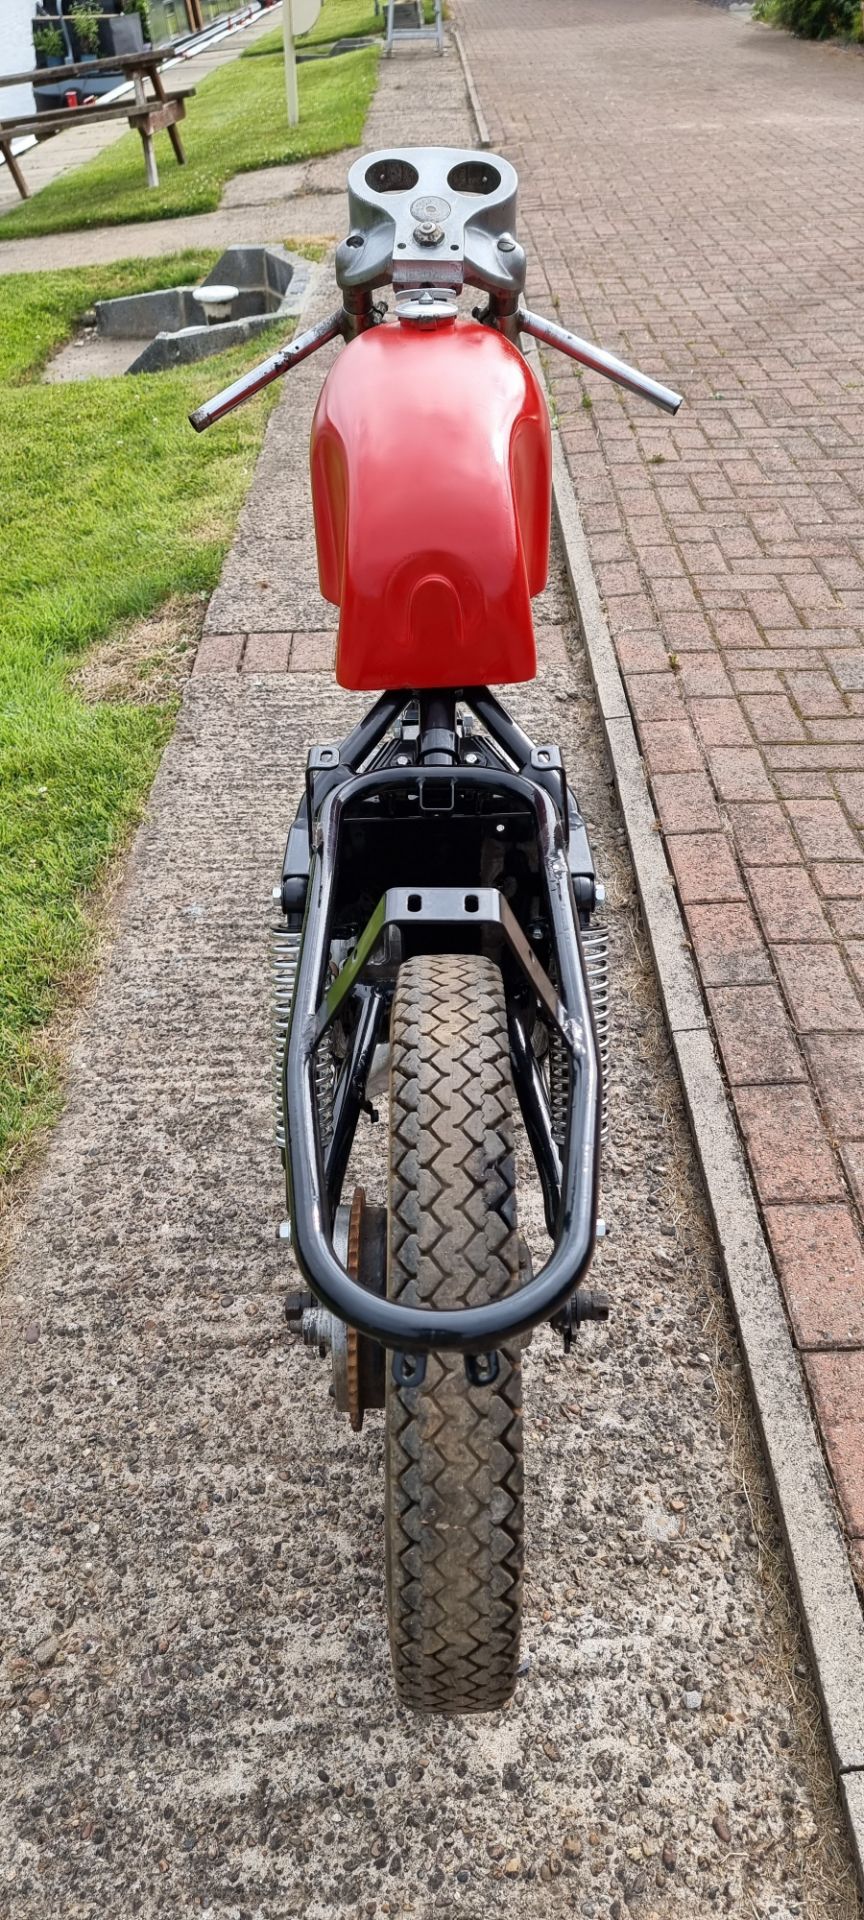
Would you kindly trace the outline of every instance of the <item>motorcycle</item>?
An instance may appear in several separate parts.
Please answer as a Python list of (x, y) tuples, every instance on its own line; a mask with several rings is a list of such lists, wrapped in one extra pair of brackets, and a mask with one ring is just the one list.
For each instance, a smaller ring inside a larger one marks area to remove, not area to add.
[[(334, 1404), (358, 1431), (368, 1409), (386, 1409), (386, 1541), (389, 1632), (396, 1693), (406, 1707), (435, 1714), (485, 1713), (507, 1705), (519, 1670), (524, 1518), (521, 1355), (534, 1327), (550, 1321), (568, 1348), (580, 1324), (608, 1318), (609, 1298), (586, 1285), (597, 1234), (603, 1067), (608, 1036), (605, 933), (596, 916), (603, 897), (580, 811), (555, 743), (534, 743), (489, 688), (536, 676), (531, 600), (546, 586), (551, 522), (551, 433), (544, 391), (518, 344), (528, 334), (674, 414), (680, 396), (524, 306), (526, 256), (516, 237), (517, 173), (503, 156), (424, 147), (372, 153), (348, 174), (350, 229), (335, 255), (340, 308), (189, 416), (201, 431), (332, 340), (347, 342), (326, 375), (311, 430), (311, 477), (321, 593), (339, 609), (336, 677), (341, 687), (379, 695), (343, 740), (311, 747), (303, 795), (288, 834), (273, 931), (279, 1140), (285, 1164), (289, 1237), (306, 1289), (288, 1296), (288, 1323), (332, 1362)], [(370, 1204), (361, 1186), (343, 1198), (349, 1156), (385, 1047), (389, 1058), (387, 1206)], [(519, 1236), (514, 1146), (516, 1101), (542, 1190), (550, 1253), (537, 1273)], [(467, 287), (485, 300), (472, 314), (459, 308)], [(394, 312), (374, 296), (391, 287)]]

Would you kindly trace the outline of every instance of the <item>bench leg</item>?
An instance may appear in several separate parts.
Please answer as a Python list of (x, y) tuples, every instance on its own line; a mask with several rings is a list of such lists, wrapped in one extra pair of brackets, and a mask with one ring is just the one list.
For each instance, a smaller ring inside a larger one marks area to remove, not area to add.
[(147, 182), (148, 188), (158, 188), (159, 181), (155, 153), (154, 139), (152, 133), (147, 132), (143, 127), (139, 127), (141, 135), (144, 152)]
[(3, 140), (0, 145), (7, 166), (21, 198), (25, 200), (30, 197), (30, 191), (25, 178), (12, 151), (11, 142)]
[(179, 130), (175, 124), (168, 126), (168, 132), (177, 161), (179, 166), (185, 166), (186, 162), (186, 156)]

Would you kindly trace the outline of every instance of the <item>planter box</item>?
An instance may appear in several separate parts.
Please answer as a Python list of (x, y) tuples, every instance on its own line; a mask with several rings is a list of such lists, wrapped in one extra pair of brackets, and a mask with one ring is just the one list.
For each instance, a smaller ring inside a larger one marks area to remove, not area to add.
[(107, 14), (99, 17), (99, 44), (101, 57), (121, 56), (138, 52), (144, 47), (143, 27), (140, 16), (137, 12), (128, 14)]

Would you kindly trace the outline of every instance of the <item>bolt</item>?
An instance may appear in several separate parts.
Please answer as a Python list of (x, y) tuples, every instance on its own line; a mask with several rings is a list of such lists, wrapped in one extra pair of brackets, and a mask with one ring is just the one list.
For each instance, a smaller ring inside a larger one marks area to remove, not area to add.
[(479, 756), (477, 753), (472, 751), (465, 754), (465, 763), (472, 766), (478, 764)]
[(429, 247), (438, 245), (444, 238), (443, 228), (434, 221), (427, 220), (419, 223), (414, 230), (414, 237), (418, 244)]
[(281, 905), (282, 899), (282, 890), (281, 885), (274, 887), (272, 891), (272, 901)]
[(278, 1233), (278, 1239), (290, 1245), (292, 1241), (292, 1231), (290, 1219), (285, 1219), (279, 1224)]
[(302, 1317), (302, 1334), (304, 1346), (317, 1347), (320, 1356), (324, 1358), (332, 1343), (333, 1321), (328, 1310), (317, 1306), (304, 1310)]
[(409, 757), (405, 754), (399, 754), (396, 758), (396, 764), (401, 767), (406, 767), (409, 763)]
[(501, 235), (497, 243), (498, 250), (502, 252), (510, 252), (515, 251), (516, 243), (512, 236), (506, 233)]
[(599, 1217), (596, 1223), (595, 1236), (598, 1241), (607, 1238), (607, 1222), (603, 1219)]
[(606, 892), (605, 885), (595, 881), (595, 904), (599, 906), (604, 904), (606, 899)]

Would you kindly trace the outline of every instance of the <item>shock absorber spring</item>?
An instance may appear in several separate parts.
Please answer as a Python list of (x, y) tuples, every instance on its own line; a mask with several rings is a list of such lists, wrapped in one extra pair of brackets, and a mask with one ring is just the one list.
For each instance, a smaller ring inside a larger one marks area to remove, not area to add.
[(582, 936), (586, 975), (592, 1003), (603, 1077), (607, 1079), (610, 1059), (608, 928), (604, 922), (594, 922)]
[[(595, 920), (582, 934), (582, 947), (585, 960), (585, 972), (593, 1009), (603, 1081), (607, 1082), (610, 1056), (609, 1005), (608, 930), (605, 924)], [(569, 1064), (563, 1042), (557, 1032), (551, 1031), (549, 1041), (549, 1086), (550, 1108), (553, 1137), (557, 1145), (563, 1145), (566, 1128)], [(606, 1122), (604, 1117), (603, 1132), (605, 1137)]]
[(326, 1032), (316, 1051), (315, 1058), (315, 1077), (318, 1117), (322, 1143), (328, 1145), (332, 1137), (333, 1125), (335, 1076), (334, 1064), (329, 1037)]
[(271, 927), (271, 964), (273, 992), (276, 1141), (281, 1150), (285, 1148), (285, 1140), (282, 1083), (284, 1056), (296, 978), (301, 936), (300, 932), (289, 928), (281, 918)]

